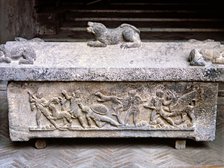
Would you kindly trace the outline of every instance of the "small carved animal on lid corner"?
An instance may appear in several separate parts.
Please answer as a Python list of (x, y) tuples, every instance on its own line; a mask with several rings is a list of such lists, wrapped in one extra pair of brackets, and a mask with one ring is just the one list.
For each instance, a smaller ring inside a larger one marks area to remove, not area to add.
[(140, 31), (140, 30), (133, 26), (129, 24), (121, 24), (119, 27), (112, 29), (107, 28), (106, 26), (101, 23), (93, 22), (88, 22), (87, 32), (92, 33), (95, 37), (95, 41), (89, 41), (87, 44), (88, 46), (93, 47), (105, 47), (108, 45), (113, 45), (117, 44), (122, 43), (120, 47), (123, 48), (137, 48), (141, 46)]
[(13, 59), (14, 60), (19, 60), (19, 64), (33, 64), (36, 59), (36, 54), (34, 50), (31, 46), (27, 45), (19, 45), (15, 44), (15, 46), (11, 48), (10, 52), (3, 43), (1, 46), (0, 44), (0, 63), (11, 63)]
[(189, 55), (188, 60), (192, 66), (205, 66), (211, 64), (209, 63), (216, 64), (224, 64), (224, 46), (222, 45), (218, 45), (212, 48), (208, 48), (196, 49), (191, 50), (190, 54)]
[(15, 37), (15, 41), (18, 43), (15, 43), (9, 48), (6, 47), (6, 44), (1, 44), (0, 47), (0, 63), (10, 63), (14, 60), (19, 60), (19, 64), (34, 64), (34, 62), (36, 59), (36, 54), (33, 48), (29, 43), (30, 42), (43, 42), (45, 41), (39, 38), (34, 38), (29, 40), (21, 37)]

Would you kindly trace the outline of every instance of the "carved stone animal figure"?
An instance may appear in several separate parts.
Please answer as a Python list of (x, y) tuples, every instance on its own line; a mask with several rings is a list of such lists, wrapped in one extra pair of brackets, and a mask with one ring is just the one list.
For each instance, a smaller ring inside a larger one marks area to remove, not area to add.
[(11, 63), (10, 53), (7, 49), (6, 51), (5, 45), (1, 44), (3, 45), (0, 45), (0, 63), (4, 62), (7, 63)]
[(203, 66), (204, 66), (210, 62), (212, 63), (219, 64), (224, 64), (224, 48), (221, 44), (219, 47), (219, 45), (215, 47), (210, 49), (194, 49), (191, 51), (188, 59), (190, 63), (190, 65)]
[(121, 104), (123, 103), (119, 100), (123, 99), (116, 96), (108, 96), (104, 95), (100, 92), (96, 92), (95, 95), (96, 96), (100, 98), (96, 101), (102, 102), (111, 101), (113, 103), (117, 104)]
[(61, 118), (63, 121), (63, 125), (65, 126), (68, 122), (68, 125), (66, 125), (70, 127), (72, 122), (72, 118), (73, 118), (69, 112), (67, 111), (61, 111), (56, 108), (56, 107), (59, 103), (59, 100), (57, 98), (53, 98), (50, 102), (48, 107), (52, 114), (52, 119), (56, 120), (60, 120)]
[(112, 115), (116, 116), (117, 119), (120, 124), (124, 124), (123, 123), (120, 117), (120, 110), (121, 110), (123, 106), (122, 102), (120, 101), (123, 99), (116, 96), (109, 96), (105, 95), (102, 93), (98, 91), (99, 92), (94, 93), (96, 94), (94, 95), (98, 97), (97, 101), (100, 102), (104, 103), (105, 102), (112, 102), (112, 103), (111, 107), (113, 111)]
[(105, 47), (108, 45), (113, 45), (118, 44), (123, 42), (123, 44), (121, 46), (121, 48), (136, 48), (141, 46), (140, 31), (140, 30), (133, 26), (128, 24), (123, 24), (116, 28), (112, 29), (107, 28), (106, 26), (101, 23), (93, 22), (88, 22), (87, 32), (94, 34), (95, 38), (96, 38), (95, 41), (91, 41), (87, 43), (88, 46), (93, 47)]
[(195, 66), (204, 66), (206, 65), (206, 61), (204, 60), (203, 56), (198, 49), (195, 49), (191, 50), (191, 51), (189, 55), (188, 60), (190, 63), (190, 65)]
[(21, 37), (15, 37), (15, 41), (26, 42), (44, 42), (44, 40), (40, 38), (34, 38), (29, 40)]
[(36, 54), (32, 47), (28, 45), (17, 44), (19, 45), (17, 47), (17, 45), (10, 50), (12, 51), (10, 51), (7, 49), (6, 49), (5, 45), (0, 45), (0, 63), (11, 63), (12, 60), (19, 60), (19, 64), (33, 64), (36, 59)]
[(215, 48), (209, 49), (203, 49), (200, 51), (203, 56), (205, 59), (206, 60), (211, 61), (213, 63), (220, 64), (224, 64), (224, 47), (222, 46), (216, 46)]

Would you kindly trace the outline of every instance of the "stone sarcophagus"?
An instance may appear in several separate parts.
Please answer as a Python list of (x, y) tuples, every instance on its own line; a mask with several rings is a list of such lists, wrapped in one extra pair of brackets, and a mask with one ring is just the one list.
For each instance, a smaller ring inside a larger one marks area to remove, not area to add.
[[(20, 64), (15, 60), (9, 64), (5, 63), (0, 63), (0, 79), (10, 81), (8, 85), (9, 118), (10, 136), (12, 141), (27, 141), (33, 138), (64, 137), (66, 138), (85, 137), (162, 137), (192, 139), (199, 141), (209, 141), (215, 139), (216, 113), (218, 86), (218, 82), (224, 79), (224, 65), (202, 66), (190, 66), (187, 59), (191, 50), (195, 48), (201, 49), (206, 47), (217, 46), (218, 42), (203, 42), (195, 41), (193, 42), (165, 43), (142, 43), (141, 48), (136, 48), (122, 49), (118, 46), (109, 46), (106, 48), (92, 48), (87, 46), (86, 43), (58, 43), (36, 42), (25, 42), (35, 51), (36, 57), (33, 64)], [(22, 42), (9, 42), (4, 46), (10, 50), (16, 44)]]
[(194, 138), (197, 140), (214, 140), (215, 134), (217, 84), (210, 83), (190, 82), (113, 82), (115, 83), (101, 82), (28, 82), (11, 82), (8, 87), (8, 91), (10, 126), (11, 139), (17, 141), (28, 140), (32, 138), (43, 137), (173, 137)]

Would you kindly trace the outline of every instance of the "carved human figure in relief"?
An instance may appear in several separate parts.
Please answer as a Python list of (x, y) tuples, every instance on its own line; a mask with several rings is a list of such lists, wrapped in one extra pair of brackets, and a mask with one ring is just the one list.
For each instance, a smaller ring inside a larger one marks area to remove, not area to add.
[(194, 112), (195, 102), (199, 93), (195, 90), (194, 90), (185, 94), (178, 98), (175, 98), (175, 97), (170, 90), (165, 90), (159, 89), (157, 90), (156, 91), (156, 96), (152, 98), (150, 103), (148, 105), (144, 105), (144, 107), (149, 109), (151, 110), (150, 121), (149, 123), (156, 126), (161, 128), (166, 127), (172, 126), (179, 127), (181, 124), (187, 127), (191, 127), (194, 121)]
[(61, 120), (62, 118), (63, 123), (62, 127), (71, 127), (72, 122), (72, 118), (73, 118), (71, 114), (67, 111), (62, 111), (60, 107), (61, 107), (60, 104), (60, 100), (56, 97), (54, 98), (52, 98), (49, 102), (49, 103), (48, 107), (51, 112), (51, 119), (56, 120)]
[[(60, 97), (61, 103), (61, 105), (64, 110), (66, 108), (74, 118), (78, 119), (79, 122), (82, 127), (85, 128), (86, 126), (85, 121), (85, 117), (80, 108), (78, 105), (80, 102), (81, 104), (81, 99), (80, 95), (81, 93), (78, 89), (75, 93), (74, 91), (70, 97), (68, 93), (66, 93), (68, 92), (64, 90), (63, 89), (62, 94), (64, 98), (64, 102), (62, 97), (61, 99)], [(66, 106), (67, 102), (69, 102), (69, 107), (67, 104)]]
[(175, 125), (174, 121), (169, 117), (168, 116), (170, 112), (169, 105), (171, 104), (172, 100), (170, 92), (165, 92), (161, 89), (158, 89), (157, 88), (155, 97), (152, 98), (150, 104), (148, 105), (144, 105), (145, 108), (148, 108), (152, 110), (150, 117), (150, 124), (157, 125), (160, 127), (163, 127), (167, 125), (166, 123), (173, 126)]
[[(68, 111), (62, 110), (62, 109), (59, 97), (53, 97), (49, 99), (51, 100), (45, 100), (47, 99), (43, 98), (42, 94), (32, 94), (29, 92), (28, 91), (30, 99), (31, 111), (35, 111), (33, 110), (36, 109), (36, 118), (37, 128), (41, 128), (40, 119), (42, 115), (56, 128), (60, 130), (65, 130), (66, 128), (70, 128), (72, 123), (72, 119), (74, 119), (74, 116), (71, 115), (70, 111)], [(62, 120), (62, 124), (60, 124), (59, 120)]]
[(86, 118), (89, 126), (92, 127), (92, 123), (95, 123), (96, 126), (100, 128), (104, 126), (106, 123), (116, 127), (120, 124), (108, 116), (108, 112), (109, 112), (108, 108), (104, 105), (100, 104), (94, 104), (91, 106), (90, 107), (82, 104), (83, 103), (80, 103), (78, 104), (83, 113), (87, 114), (86, 115)]
[[(42, 126), (41, 125), (40, 120), (42, 115), (45, 116), (45, 117), (53, 126), (54, 127), (60, 130), (61, 130), (61, 129), (54, 120), (54, 117), (53, 119), (52, 114), (48, 108), (49, 106), (49, 101), (44, 98), (43, 99), (43, 95), (38, 93), (34, 94), (33, 94), (29, 92), (28, 91), (29, 97), (29, 98), (31, 110), (32, 111), (36, 110), (36, 120), (37, 128), (39, 128), (44, 129), (40, 127)], [(51, 126), (52, 125), (48, 126), (51, 127)]]
[(69, 111), (70, 109), (71, 103), (70, 102), (71, 96), (69, 96), (66, 90), (62, 90), (61, 94), (62, 95), (58, 97), (58, 98), (60, 102), (62, 112), (63, 111)]
[(96, 38), (95, 41), (91, 41), (86, 44), (91, 47), (105, 47), (108, 45), (113, 45), (117, 44), (122, 43), (121, 48), (136, 48), (141, 46), (140, 31), (140, 30), (133, 26), (128, 24), (123, 24), (116, 28), (112, 29), (105, 28), (107, 27), (101, 23), (93, 22), (88, 22), (87, 32), (92, 33), (95, 37)]
[(124, 122), (125, 125), (127, 125), (130, 120), (130, 119), (133, 115), (133, 122), (135, 126), (138, 126), (138, 118), (140, 113), (139, 106), (139, 105), (143, 103), (143, 101), (139, 95), (138, 97), (136, 90), (132, 90), (128, 91), (128, 96), (124, 99), (123, 110), (123, 111), (127, 111), (126, 114)]
[[(41, 109), (44, 108), (46, 108), (48, 105), (48, 101), (44, 98), (43, 97), (41, 94), (35, 94), (37, 95), (32, 94), (29, 92), (28, 91), (29, 95), (29, 99), (30, 103), (31, 111), (34, 111), (36, 108), (36, 122), (38, 129), (40, 126), (40, 120), (42, 113)], [(46, 115), (50, 116), (51, 115), (46, 113)]]
[(188, 126), (186, 127), (191, 127), (193, 124), (195, 120), (194, 109), (196, 105), (197, 100), (200, 98), (200, 94), (202, 93), (201, 89), (196, 87), (197, 88), (193, 88), (193, 90), (183, 95), (176, 100), (175, 103), (174, 103), (169, 106), (171, 113), (170, 113), (166, 116), (173, 117), (179, 116), (180, 118), (180, 120), (179, 121), (175, 121), (175, 125), (176, 123), (177, 125), (185, 123)]

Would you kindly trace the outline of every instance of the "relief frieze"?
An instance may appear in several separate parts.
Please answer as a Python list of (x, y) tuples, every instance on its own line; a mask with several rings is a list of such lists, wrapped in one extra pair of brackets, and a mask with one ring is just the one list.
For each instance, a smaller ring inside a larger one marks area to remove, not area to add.
[[(162, 129), (169, 130), (193, 130), (195, 119), (195, 108), (200, 104), (202, 92), (203, 89), (200, 86), (192, 84), (177, 84), (171, 83), (169, 84), (149, 85), (134, 84), (125, 88), (122, 84), (113, 88), (105, 86), (97, 88), (91, 89), (93, 86), (84, 88), (80, 85), (75, 88), (57, 90), (57, 93), (45, 94), (39, 90), (31, 89), (27, 90), (29, 101), (30, 111), (34, 114), (35, 112), (35, 124), (29, 127), (29, 131), (48, 131), (59, 130), (61, 131), (68, 130), (146, 130)], [(52, 90), (58, 89), (57, 87)]]

